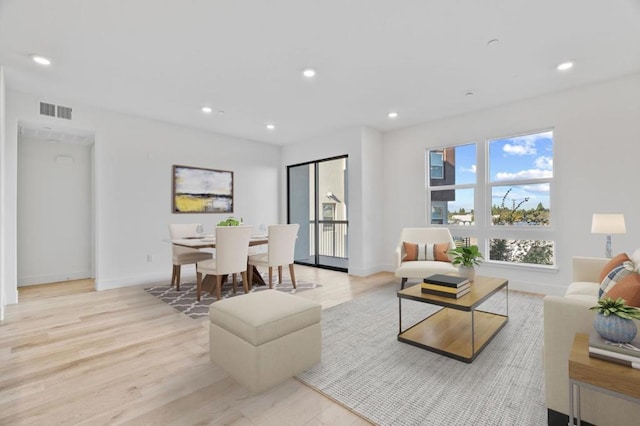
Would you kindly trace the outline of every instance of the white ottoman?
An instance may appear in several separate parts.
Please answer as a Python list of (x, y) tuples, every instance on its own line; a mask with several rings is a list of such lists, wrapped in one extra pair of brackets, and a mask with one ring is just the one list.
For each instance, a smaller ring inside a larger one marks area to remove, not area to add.
[(320, 361), (321, 351), (321, 306), (315, 302), (293, 295), (280, 292), (276, 290), (265, 290), (218, 301), (210, 306), (210, 360), (222, 368), (239, 383), (254, 393), (259, 393), (309, 368)]

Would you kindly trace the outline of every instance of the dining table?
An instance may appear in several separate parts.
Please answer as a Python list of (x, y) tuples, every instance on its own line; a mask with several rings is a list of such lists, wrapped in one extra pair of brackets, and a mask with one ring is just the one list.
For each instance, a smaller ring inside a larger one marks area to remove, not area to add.
[[(203, 235), (201, 236), (196, 236), (170, 240), (171, 244), (194, 249), (198, 249), (215, 248), (216, 246), (215, 235)], [(250, 247), (268, 244), (268, 236), (264, 234), (252, 234), (249, 243), (249, 247)], [(257, 266), (252, 266), (253, 270), (253, 275), (252, 284), (259, 285), (267, 285), (256, 267)], [(205, 286), (212, 285), (214, 277), (208, 275), (204, 277), (203, 284)], [(223, 282), (227, 281), (224, 278)]]

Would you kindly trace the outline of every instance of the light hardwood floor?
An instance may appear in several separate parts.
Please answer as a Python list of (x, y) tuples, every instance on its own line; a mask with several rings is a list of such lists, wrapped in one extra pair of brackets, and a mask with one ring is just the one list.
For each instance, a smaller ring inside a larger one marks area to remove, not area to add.
[[(96, 292), (90, 280), (20, 288), (20, 304), (7, 306), (5, 321), (0, 324), (0, 424), (89, 424), (152, 424), (315, 425), (361, 425), (369, 423), (296, 380), (291, 379), (257, 396), (251, 395), (208, 360), (208, 321), (190, 319), (144, 291), (143, 286)], [(400, 285), (391, 273), (382, 273), (364, 278), (296, 265), (296, 278), (320, 284), (319, 288), (298, 293), (327, 307), (337, 305), (385, 285)]]

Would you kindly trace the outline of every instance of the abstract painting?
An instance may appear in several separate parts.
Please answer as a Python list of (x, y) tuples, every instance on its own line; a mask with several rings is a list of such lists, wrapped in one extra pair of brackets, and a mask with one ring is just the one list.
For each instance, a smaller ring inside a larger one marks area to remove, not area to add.
[(173, 188), (172, 209), (173, 213), (233, 213), (233, 172), (229, 171), (217, 170), (185, 166), (173, 165)]

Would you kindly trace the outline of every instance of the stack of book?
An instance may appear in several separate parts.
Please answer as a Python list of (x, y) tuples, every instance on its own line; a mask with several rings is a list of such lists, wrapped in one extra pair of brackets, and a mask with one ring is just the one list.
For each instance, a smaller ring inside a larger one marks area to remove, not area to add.
[(471, 291), (469, 279), (452, 275), (436, 274), (423, 279), (422, 288), (422, 293), (457, 299), (470, 292)]
[(591, 357), (613, 362), (640, 369), (640, 336), (629, 343), (619, 343), (611, 342), (602, 338), (595, 329), (592, 329), (589, 339), (589, 356)]

